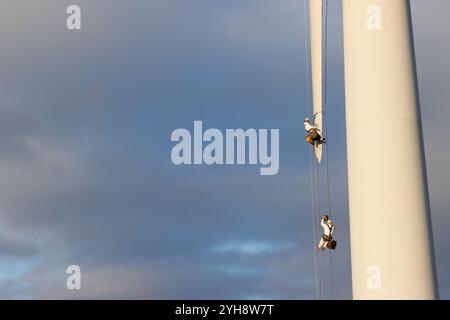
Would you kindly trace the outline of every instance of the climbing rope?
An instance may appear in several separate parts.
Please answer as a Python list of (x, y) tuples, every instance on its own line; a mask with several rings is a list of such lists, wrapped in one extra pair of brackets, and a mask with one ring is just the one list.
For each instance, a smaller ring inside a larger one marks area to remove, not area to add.
[[(319, 170), (317, 161), (314, 160), (315, 170), (315, 177), (316, 185), (315, 183), (316, 189), (315, 187), (316, 195), (316, 213), (318, 220), (319, 222), (321, 218), (320, 215), (320, 197), (319, 182), (318, 184), (319, 178)], [(323, 261), (322, 254), (319, 254), (319, 268), (320, 290), (320, 299), (322, 300), (324, 299), (323, 278)], [(320, 229), (318, 221), (317, 223), (315, 223), (317, 227), (317, 233), (320, 234)], [(316, 250), (316, 243), (314, 246), (314, 250)]]
[[(324, 52), (323, 63), (324, 67), (323, 86), (323, 108), (325, 115), (324, 123), (325, 123), (324, 129), (324, 134), (327, 134), (328, 125), (327, 124), (327, 102), (328, 72), (328, 0), (324, 0), (325, 3), (324, 8), (324, 19), (325, 23), (324, 32)], [(330, 185), (329, 172), (329, 141), (325, 144), (326, 158), (326, 181), (327, 191), (328, 207), (328, 211), (331, 215), (332, 210), (331, 205)], [(332, 252), (330, 249), (330, 282), (331, 294), (333, 300), (334, 298), (333, 268)]]
[[(324, 299), (323, 263), (323, 254), (317, 255), (316, 251), (317, 235), (320, 235), (320, 230), (319, 221), (321, 221), (320, 204), (321, 199), (320, 194), (319, 182), (320, 178), (318, 162), (315, 160), (314, 149), (310, 147), (310, 165), (311, 187), (311, 199), (313, 212), (312, 216), (313, 226), (315, 272), (316, 294), (316, 299)], [(327, 119), (326, 115), (327, 101), (327, 82), (328, 34), (328, 0), (324, 0), (323, 12), (322, 12), (325, 22), (323, 36), (323, 45), (324, 51), (323, 60), (324, 74), (322, 79), (323, 95), (323, 104), (322, 113), (324, 116), (324, 122), (323, 135), (327, 138)], [(305, 51), (307, 95), (306, 93), (307, 114), (313, 114), (312, 105), (310, 96), (311, 92), (309, 71), (310, 72), (309, 56), (310, 50), (308, 39), (308, 9), (307, 0), (304, 0), (305, 20)], [(325, 168), (325, 181), (327, 197), (328, 213), (332, 214), (330, 189), (328, 145), (329, 141), (325, 144), (326, 161)], [(330, 268), (329, 272), (331, 296), (334, 300), (333, 265), (333, 259), (331, 249), (330, 251)], [(313, 115), (315, 119), (316, 114)]]
[[(313, 235), (313, 247), (315, 270), (315, 287), (316, 299), (319, 299), (319, 281), (318, 266), (317, 255), (315, 245), (317, 239), (316, 226), (316, 218), (315, 220), (316, 207), (315, 198), (312, 190), (314, 190), (314, 177), (313, 166), (314, 156), (310, 148), (309, 158), (310, 156), (310, 166), (311, 200), (311, 206), (313, 209), (312, 213)], [(305, 53), (306, 77), (306, 84), (307, 88), (305, 97), (306, 99), (306, 110), (307, 114), (310, 114), (312, 109), (310, 100), (310, 78), (309, 74), (310, 70), (309, 63), (309, 55), (308, 32), (308, 3), (307, 5), (308, 0), (304, 0), (304, 31)], [(320, 280), (320, 292), (322, 292), (322, 281)], [(320, 279), (323, 277), (320, 274)]]

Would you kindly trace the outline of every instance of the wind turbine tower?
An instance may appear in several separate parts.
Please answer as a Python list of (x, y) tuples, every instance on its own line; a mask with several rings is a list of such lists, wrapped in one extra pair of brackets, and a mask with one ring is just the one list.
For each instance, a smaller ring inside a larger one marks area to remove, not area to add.
[(351, 250), (353, 293), (354, 299), (438, 299), (438, 294), (425, 160), (419, 102), (410, 6), (409, 0), (343, 0), (346, 113)]

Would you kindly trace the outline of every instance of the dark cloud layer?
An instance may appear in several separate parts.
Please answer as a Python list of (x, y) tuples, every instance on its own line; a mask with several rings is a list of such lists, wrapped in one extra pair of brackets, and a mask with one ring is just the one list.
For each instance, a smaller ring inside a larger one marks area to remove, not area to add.
[[(65, 9), (72, 1), (35, 1), (3, 1), (0, 8), (5, 18), (0, 19), (0, 41), (4, 51), (0, 60), (0, 171), (0, 298), (315, 298), (315, 285), (308, 149), (304, 146), (301, 122), (305, 113), (304, 10), (302, 1), (286, 0), (204, 1), (119, 1), (76, 1), (83, 9), (83, 30), (71, 33), (65, 29)], [(449, 5), (443, 0), (434, 0), (435, 6), (426, 6), (417, 0), (413, 4), (423, 115), (430, 176), (430, 184), (442, 297), (449, 297), (450, 279), (444, 274), (450, 263), (446, 246), (450, 241), (442, 225), (448, 220), (447, 171), (448, 149), (434, 139), (448, 134), (445, 123), (449, 118), (443, 107), (448, 90), (439, 90), (450, 74), (448, 64), (449, 42), (438, 40), (448, 36), (445, 21), (437, 21), (436, 14), (445, 17)], [(229, 128), (280, 128), (280, 174), (270, 177), (259, 176), (258, 167), (175, 167), (170, 160), (170, 132), (179, 127), (191, 128), (194, 120), (203, 120), (206, 127)], [(333, 257), (336, 298), (351, 298), (351, 286), (347, 207), (341, 16), (340, 3), (331, 1), (330, 41), (329, 112), (331, 193), (340, 248)], [(71, 264), (81, 265), (83, 291), (72, 292), (65, 289), (65, 268)]]

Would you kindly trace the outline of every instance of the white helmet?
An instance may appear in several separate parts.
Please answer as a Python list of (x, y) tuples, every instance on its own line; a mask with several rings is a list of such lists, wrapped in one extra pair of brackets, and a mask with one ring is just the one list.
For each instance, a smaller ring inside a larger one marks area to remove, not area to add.
[(304, 122), (310, 122), (310, 118), (306, 117), (304, 120)]

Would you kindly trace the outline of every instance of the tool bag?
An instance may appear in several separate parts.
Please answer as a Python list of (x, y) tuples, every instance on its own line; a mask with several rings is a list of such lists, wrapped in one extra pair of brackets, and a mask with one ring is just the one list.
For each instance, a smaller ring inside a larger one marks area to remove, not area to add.
[(327, 248), (333, 250), (335, 250), (337, 243), (335, 240), (331, 239), (331, 240), (327, 242)]

